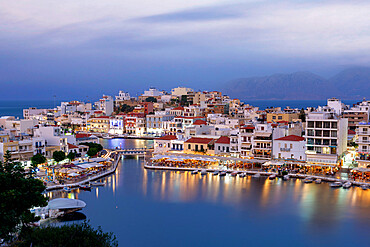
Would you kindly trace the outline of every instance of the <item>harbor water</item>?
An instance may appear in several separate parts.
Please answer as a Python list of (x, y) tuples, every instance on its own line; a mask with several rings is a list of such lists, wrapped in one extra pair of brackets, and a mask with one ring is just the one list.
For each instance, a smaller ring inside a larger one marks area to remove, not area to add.
[[(111, 231), (116, 235), (120, 246), (293, 246), (368, 246), (367, 234), (370, 227), (370, 190), (365, 191), (359, 188), (351, 188), (347, 190), (342, 188), (334, 189), (327, 184), (305, 184), (302, 180), (294, 179), (283, 181), (279, 179), (253, 178), (249, 176), (243, 178), (227, 176), (223, 177), (208, 175), (193, 175), (189, 172), (147, 170), (143, 168), (142, 159), (132, 157), (123, 159), (115, 173), (103, 179), (107, 184), (103, 187), (94, 187), (91, 192), (75, 190), (70, 193), (59, 191), (48, 193), (52, 197), (62, 197), (77, 198), (86, 202), (87, 206), (81, 211), (93, 226), (101, 226), (104, 231)], [(152, 145), (153, 141), (112, 139), (103, 141), (104, 146), (113, 148), (117, 146), (124, 148), (140, 148)]]

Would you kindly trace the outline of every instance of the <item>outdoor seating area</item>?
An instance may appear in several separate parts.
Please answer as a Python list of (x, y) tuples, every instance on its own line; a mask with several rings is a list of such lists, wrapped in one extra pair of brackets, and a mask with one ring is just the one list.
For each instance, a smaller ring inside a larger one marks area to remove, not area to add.
[(370, 182), (370, 168), (357, 168), (359, 167), (352, 169), (350, 172), (349, 177), (353, 180), (361, 182)]

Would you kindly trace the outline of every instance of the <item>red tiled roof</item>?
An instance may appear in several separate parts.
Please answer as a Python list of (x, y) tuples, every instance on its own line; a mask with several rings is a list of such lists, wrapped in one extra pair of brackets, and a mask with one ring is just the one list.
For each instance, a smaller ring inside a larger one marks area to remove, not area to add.
[(278, 140), (291, 141), (302, 141), (306, 138), (304, 138), (300, 136), (292, 135), (288, 135), (290, 136), (287, 136), (276, 139), (274, 140)]
[(203, 138), (193, 137), (184, 142), (187, 143), (193, 143), (208, 144), (213, 141), (215, 140), (211, 138)]
[(225, 144), (230, 144), (230, 138), (226, 136), (222, 136), (214, 143)]
[(175, 140), (178, 138), (174, 135), (165, 135), (167, 136), (163, 136), (159, 138), (156, 139), (158, 140)]
[(184, 110), (184, 107), (175, 107), (177, 108), (173, 108), (172, 110)]
[(91, 136), (91, 134), (83, 134), (79, 133), (81, 134), (76, 134), (76, 139), (82, 138), (86, 138)]
[(78, 146), (68, 143), (67, 142), (68, 146), (68, 149), (74, 149), (78, 148)]
[(96, 118), (109, 119), (111, 117), (107, 116), (101, 116), (97, 117), (94, 118)]
[(354, 131), (349, 129), (348, 132), (349, 135), (355, 135), (357, 133)]
[(192, 124), (195, 125), (205, 125), (208, 123), (206, 121), (202, 120), (197, 120)]
[(253, 126), (247, 125), (249, 126), (243, 126), (239, 129), (255, 129), (255, 127)]

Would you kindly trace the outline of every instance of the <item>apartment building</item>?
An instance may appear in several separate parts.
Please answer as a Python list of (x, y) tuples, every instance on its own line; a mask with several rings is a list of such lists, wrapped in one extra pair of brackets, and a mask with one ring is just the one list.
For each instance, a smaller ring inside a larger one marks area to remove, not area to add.
[(282, 137), (273, 140), (273, 149), (272, 147), (273, 154), (273, 158), (276, 159), (282, 159), (286, 160), (291, 159), (302, 161), (305, 161), (306, 157), (305, 150), (306, 152), (306, 145), (305, 138), (300, 136), (293, 135), (290, 135)]
[(253, 157), (258, 158), (263, 158), (267, 159), (271, 158), (272, 144), (272, 137), (273, 129), (271, 125), (269, 124), (265, 124), (259, 123), (255, 125), (254, 135), (252, 139), (252, 151)]
[(358, 123), (364, 122), (368, 122), (369, 121), (370, 111), (370, 106), (368, 102), (364, 100), (365, 101), (360, 102), (359, 104), (355, 105), (349, 109), (343, 111), (343, 118), (347, 118), (348, 120), (348, 125), (349, 129), (355, 131), (357, 127)]
[(310, 112), (306, 119), (306, 129), (305, 134), (307, 150), (306, 152), (307, 162), (313, 164), (324, 164), (335, 165), (339, 163), (339, 157), (347, 150), (348, 120), (349, 119), (341, 118), (333, 112)]
[(100, 116), (98, 117), (94, 117), (87, 120), (87, 127), (86, 125), (87, 131), (91, 132), (104, 133), (109, 133), (110, 123), (111, 118), (107, 116)]
[(175, 116), (166, 114), (166, 112), (157, 112), (153, 115), (151, 114), (146, 116), (146, 133), (153, 136), (161, 136), (165, 133), (167, 128), (166, 123), (174, 119)]
[(103, 96), (99, 101), (95, 102), (95, 109), (102, 111), (106, 116), (110, 116), (113, 113), (114, 109), (114, 101), (112, 96), (103, 95)]
[(299, 117), (299, 113), (295, 112), (289, 112), (281, 111), (279, 112), (275, 112), (267, 113), (267, 122), (282, 122), (280, 121), (289, 122), (296, 121)]
[[(252, 125), (248, 125), (240, 127), (238, 137), (238, 142), (237, 140), (238, 145), (238, 149), (241, 157), (243, 158), (250, 157), (252, 154), (252, 142), (253, 140), (255, 127)], [(233, 140), (235, 141), (235, 138), (232, 138), (232, 145), (233, 143), (234, 145)]]
[(358, 144), (356, 162), (358, 163), (358, 167), (365, 168), (369, 168), (370, 166), (370, 122), (361, 122), (357, 124), (357, 126), (356, 133), (358, 137), (357, 141), (356, 139), (356, 144)]

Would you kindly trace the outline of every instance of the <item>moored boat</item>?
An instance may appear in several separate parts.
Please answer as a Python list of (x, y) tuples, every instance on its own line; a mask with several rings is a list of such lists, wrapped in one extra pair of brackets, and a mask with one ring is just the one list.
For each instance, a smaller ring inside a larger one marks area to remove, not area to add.
[(289, 175), (284, 175), (283, 178), (283, 180), (289, 180), (290, 176), (289, 178)]
[(257, 178), (261, 177), (260, 173), (257, 173), (252, 176), (253, 178)]
[(331, 183), (330, 186), (331, 187), (335, 188), (342, 187), (342, 182), (333, 182), (335, 183)]
[(226, 172), (222, 171), (224, 172), (220, 172), (219, 175), (220, 176), (226, 176)]
[(91, 181), (90, 186), (104, 186), (105, 184), (105, 182), (101, 182), (93, 181), (95, 182), (92, 182)]
[(230, 175), (234, 177), (236, 177), (238, 174), (238, 172), (232, 172)]
[(212, 174), (215, 176), (219, 174), (219, 171), (214, 171)]
[(240, 172), (239, 177), (246, 177), (247, 174), (244, 172), (242, 173), (241, 174)]
[(71, 188), (67, 186), (63, 188), (63, 191), (67, 192), (71, 192)]
[(304, 179), (303, 182), (306, 183), (312, 183), (313, 182), (313, 178), (312, 177), (308, 177)]
[(315, 182), (317, 184), (321, 184), (322, 182), (322, 180), (320, 179), (316, 179)]
[(201, 170), (200, 174), (202, 175), (206, 175), (207, 174), (207, 170), (203, 169), (205, 170)]
[(89, 185), (79, 185), (79, 188), (86, 191), (91, 191), (91, 186)]
[(276, 176), (277, 175), (273, 174), (269, 176), (269, 179), (272, 180), (276, 178)]
[(197, 169), (192, 171), (191, 170), (191, 174), (195, 175), (196, 174), (200, 171)]
[(348, 181), (349, 182), (345, 182), (343, 185), (343, 188), (346, 189), (350, 188), (352, 185), (352, 183)]
[(368, 189), (368, 186), (366, 185), (361, 185), (361, 187), (360, 185), (361, 189), (366, 190)]

